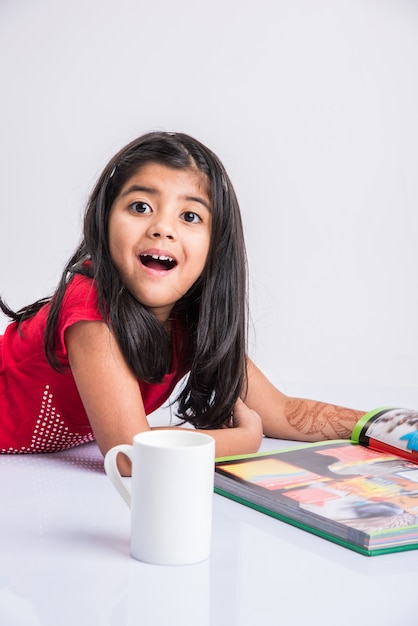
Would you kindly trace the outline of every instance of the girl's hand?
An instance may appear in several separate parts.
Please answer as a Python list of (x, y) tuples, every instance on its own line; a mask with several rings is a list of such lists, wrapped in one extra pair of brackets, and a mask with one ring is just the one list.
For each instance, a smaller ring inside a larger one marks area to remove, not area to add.
[(233, 414), (231, 418), (230, 424), (225, 424), (222, 428), (211, 430), (201, 430), (200, 432), (211, 435), (215, 439), (216, 457), (223, 457), (258, 452), (263, 435), (261, 418), (256, 411), (250, 409), (242, 400), (238, 399), (234, 407)]
[(259, 433), (260, 437), (260, 442), (263, 432), (261, 419), (258, 413), (250, 408), (240, 399), (238, 399), (235, 404), (232, 419), (232, 427), (237, 428), (242, 428), (252, 430)]
[(263, 428), (261, 419), (259, 415), (256, 411), (251, 409), (240, 399), (238, 399), (235, 404), (231, 421), (232, 421), (232, 428), (241, 431), (241, 437), (244, 436), (247, 444), (256, 451), (259, 449), (263, 435)]

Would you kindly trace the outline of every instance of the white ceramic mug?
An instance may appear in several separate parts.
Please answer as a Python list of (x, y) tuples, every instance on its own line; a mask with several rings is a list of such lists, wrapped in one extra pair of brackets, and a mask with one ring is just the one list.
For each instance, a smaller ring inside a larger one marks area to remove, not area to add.
[[(210, 549), (214, 476), (215, 441), (211, 436), (190, 430), (148, 430), (134, 436), (133, 445), (121, 444), (109, 450), (105, 457), (105, 470), (110, 479), (131, 510), (131, 553), (134, 558), (145, 562), (162, 565), (178, 565), (196, 563), (209, 558)], [(132, 481), (130, 491), (117, 466), (117, 455), (123, 453), (132, 461)]]

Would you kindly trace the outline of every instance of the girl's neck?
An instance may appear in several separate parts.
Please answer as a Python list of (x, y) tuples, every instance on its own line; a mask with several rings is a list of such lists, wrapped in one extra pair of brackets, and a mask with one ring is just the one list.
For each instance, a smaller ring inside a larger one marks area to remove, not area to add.
[(162, 323), (166, 331), (169, 336), (171, 335), (172, 319), (172, 317), (168, 317), (166, 321)]

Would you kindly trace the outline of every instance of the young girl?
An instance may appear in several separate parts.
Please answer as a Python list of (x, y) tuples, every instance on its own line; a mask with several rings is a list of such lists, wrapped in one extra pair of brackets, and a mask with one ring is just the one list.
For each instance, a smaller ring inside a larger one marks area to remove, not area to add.
[(214, 436), (217, 456), (257, 451), (263, 436), (309, 441), (347, 436), (362, 413), (312, 401), (289, 398), (276, 389), (246, 356), (246, 257), (239, 206), (231, 183), (219, 159), (198, 141), (184, 134), (155, 132), (141, 137), (122, 149), (105, 167), (90, 198), (85, 215), (83, 241), (66, 266), (53, 298), (43, 299), (15, 313), (0, 300), (1, 310), (13, 319), (0, 339), (0, 452), (5, 453), (47, 452), (65, 449), (95, 439), (104, 455), (115, 444), (132, 441), (133, 434), (150, 429), (146, 416), (165, 402), (179, 381), (188, 373), (178, 398), (178, 416), (187, 423)]

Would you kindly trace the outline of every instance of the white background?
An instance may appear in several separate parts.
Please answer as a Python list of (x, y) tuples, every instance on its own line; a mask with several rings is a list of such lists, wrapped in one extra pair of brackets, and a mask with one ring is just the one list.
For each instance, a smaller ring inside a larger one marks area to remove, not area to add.
[[(411, 0), (75, 0), (0, 0), (0, 292), (14, 309), (53, 292), (64, 263), (79, 241), (82, 214), (88, 194), (103, 166), (116, 151), (139, 134), (156, 129), (184, 131), (199, 138), (218, 154), (229, 172), (241, 204), (249, 255), (252, 322), (250, 354), (284, 391), (308, 395), (310, 389), (324, 384), (335, 402), (351, 402), (351, 397), (334, 397), (332, 389), (346, 385), (363, 389), (379, 389), (376, 403), (418, 401), (418, 317), (416, 236), (418, 189), (418, 2)], [(7, 319), (0, 317), (0, 330), (4, 330)]]

